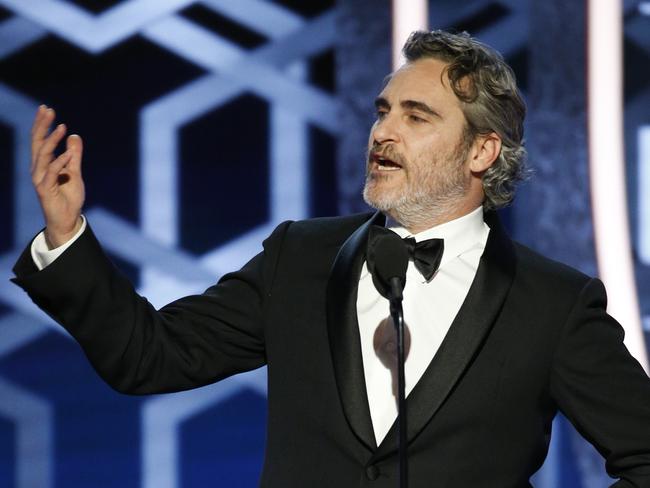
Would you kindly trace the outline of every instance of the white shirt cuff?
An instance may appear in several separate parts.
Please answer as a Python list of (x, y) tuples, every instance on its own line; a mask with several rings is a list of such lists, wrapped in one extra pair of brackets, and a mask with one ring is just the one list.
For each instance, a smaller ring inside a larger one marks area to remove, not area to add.
[(34, 262), (39, 271), (50, 265), (70, 246), (76, 241), (86, 228), (86, 219), (82, 214), (82, 225), (78, 232), (69, 240), (67, 242), (60, 246), (51, 250), (49, 249), (45, 238), (44, 231), (38, 234), (31, 244), (31, 255)]

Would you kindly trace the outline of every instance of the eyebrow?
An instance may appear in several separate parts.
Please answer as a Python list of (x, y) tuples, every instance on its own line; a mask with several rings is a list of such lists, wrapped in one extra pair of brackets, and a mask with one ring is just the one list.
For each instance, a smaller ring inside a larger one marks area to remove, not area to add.
[[(425, 103), (420, 101), (412, 100), (405, 100), (400, 102), (401, 108), (412, 110), (418, 110), (429, 115), (434, 117), (441, 118), (440, 114), (433, 109)], [(383, 108), (390, 109), (391, 105), (388, 100), (383, 97), (376, 97), (374, 104), (377, 109)]]
[(378, 109), (383, 108), (390, 109), (391, 106), (389, 102), (383, 97), (377, 97), (374, 102), (375, 108)]

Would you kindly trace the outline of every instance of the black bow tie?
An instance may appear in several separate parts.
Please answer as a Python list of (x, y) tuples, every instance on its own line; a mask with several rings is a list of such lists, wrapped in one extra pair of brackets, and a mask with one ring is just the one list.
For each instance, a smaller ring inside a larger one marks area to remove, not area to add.
[[(427, 281), (431, 279), (439, 267), (442, 257), (444, 249), (444, 240), (437, 238), (416, 242), (413, 237), (402, 239), (406, 246), (410, 259), (414, 262), (415, 266)], [(368, 244), (371, 245), (378, 235), (393, 232), (384, 227), (378, 226), (371, 226), (369, 233)], [(368, 268), (373, 272), (374, 266), (372, 253), (367, 253)]]

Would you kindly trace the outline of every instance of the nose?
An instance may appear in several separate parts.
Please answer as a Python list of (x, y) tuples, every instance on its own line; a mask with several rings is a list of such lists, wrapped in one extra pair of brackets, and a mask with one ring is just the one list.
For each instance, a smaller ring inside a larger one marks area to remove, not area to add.
[(394, 143), (399, 140), (399, 131), (397, 117), (393, 116), (389, 113), (387, 113), (377, 120), (373, 126), (371, 133), (372, 142), (375, 144), (380, 145), (391, 142)]

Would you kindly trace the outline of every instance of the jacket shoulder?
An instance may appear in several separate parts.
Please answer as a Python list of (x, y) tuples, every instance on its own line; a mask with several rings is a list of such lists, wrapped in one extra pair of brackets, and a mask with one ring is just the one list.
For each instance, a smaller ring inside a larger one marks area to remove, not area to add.
[(520, 243), (513, 241), (517, 265), (517, 274), (530, 277), (544, 284), (553, 283), (553, 285), (564, 289), (559, 291), (563, 291), (568, 289), (579, 290), (594, 278), (577, 269), (565, 264), (547, 257), (539, 253)]
[(307, 240), (317, 240), (320, 244), (332, 243), (330, 244), (341, 243), (363, 224), (373, 216), (373, 213), (368, 212), (344, 216), (323, 217), (307, 219), (292, 222), (287, 231), (287, 236), (290, 239)]

